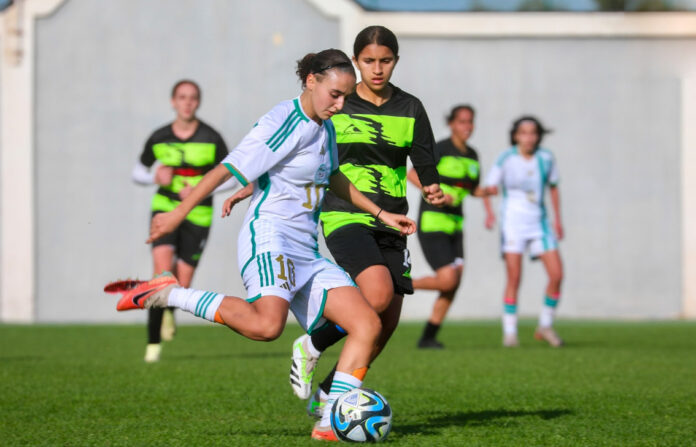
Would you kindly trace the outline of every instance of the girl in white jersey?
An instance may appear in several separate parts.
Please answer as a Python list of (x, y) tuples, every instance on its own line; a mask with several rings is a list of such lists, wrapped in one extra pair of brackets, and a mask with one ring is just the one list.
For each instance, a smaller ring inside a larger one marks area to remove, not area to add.
[[(177, 307), (203, 318), (223, 324), (252, 340), (273, 341), (281, 334), (290, 309), (306, 331), (311, 333), (329, 320), (342, 326), (348, 333), (331, 390), (330, 401), (349, 390), (361, 385), (381, 328), (378, 316), (345, 272), (319, 254), (317, 243), (317, 223), (324, 191), (329, 186), (337, 194), (386, 224), (400, 229), (403, 234), (413, 234), (416, 223), (406, 217), (384, 211), (360, 193), (338, 168), (335, 131), (329, 118), (343, 107), (345, 97), (354, 89), (356, 78), (350, 59), (340, 50), (331, 49), (305, 56), (298, 64), (297, 72), (303, 84), (303, 93), (293, 100), (281, 102), (265, 115), (221, 164), (208, 173), (185, 200), (172, 212), (159, 214), (152, 222), (150, 240), (155, 240), (176, 228), (190, 210), (218, 185), (233, 176), (249, 190), (253, 183), (253, 195), (238, 241), (238, 259), (247, 293), (246, 299), (179, 287), (174, 277), (167, 275), (137, 284), (125, 293), (117, 306), (117, 310), (169, 306)], [(329, 404), (323, 418), (313, 429), (312, 438), (337, 440), (329, 427)], [(228, 214), (237, 199), (226, 201), (224, 214)]]
[[(533, 259), (541, 258), (549, 278), (538, 327), (535, 332), (535, 338), (547, 341), (551, 346), (558, 347), (562, 345), (562, 341), (552, 327), (555, 312), (560, 296), (560, 289), (563, 273), (557, 240), (563, 238), (563, 229), (561, 221), (559, 192), (557, 186), (559, 178), (555, 159), (549, 150), (539, 147), (543, 136), (547, 132), (537, 118), (526, 116), (515, 121), (510, 132), (512, 147), (501, 154), (488, 175), (485, 183), (488, 194), (497, 194), (499, 186), (503, 195), (500, 219), (502, 238), (502, 249), (507, 271), (507, 281), (504, 298), (503, 329), (503, 344), (507, 347), (518, 346), (517, 325), (517, 298), (521, 275), (522, 255), (527, 249)], [(551, 228), (544, 201), (545, 190), (548, 186), (554, 214), (554, 233)]]

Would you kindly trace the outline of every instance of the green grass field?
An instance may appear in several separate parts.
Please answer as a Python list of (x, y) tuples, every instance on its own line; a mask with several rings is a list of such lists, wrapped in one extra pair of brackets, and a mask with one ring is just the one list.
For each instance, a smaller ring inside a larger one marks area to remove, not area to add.
[[(499, 324), (491, 322), (449, 323), (442, 331), (443, 351), (418, 351), (414, 347), (422, 325), (404, 323), (366, 377), (366, 385), (383, 393), (394, 410), (394, 428), (387, 441), (390, 445), (427, 446), (443, 445), (530, 446), (684, 446), (696, 444), (696, 323), (621, 323), (561, 322), (558, 326), (568, 345), (556, 351), (532, 340), (532, 322), (521, 325), (521, 348), (510, 350), (501, 349)], [(71, 446), (94, 445), (272, 446), (319, 445), (308, 438), (313, 423), (304, 413), (304, 403), (294, 397), (287, 382), (291, 341), (301, 332), (299, 326), (289, 326), (280, 340), (267, 344), (248, 341), (223, 327), (181, 326), (175, 340), (165, 344), (161, 363), (149, 365), (142, 361), (146, 328), (139, 326), (0, 326), (0, 445), (32, 445)], [(321, 377), (335, 362), (338, 350), (333, 347), (320, 362)]]

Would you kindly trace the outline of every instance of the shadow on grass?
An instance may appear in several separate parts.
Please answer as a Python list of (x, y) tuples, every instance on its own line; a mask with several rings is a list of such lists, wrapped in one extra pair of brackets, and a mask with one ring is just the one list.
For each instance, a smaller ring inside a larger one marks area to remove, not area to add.
[(290, 351), (285, 351), (283, 352), (248, 352), (221, 354), (217, 353), (203, 354), (167, 354), (166, 361), (186, 361), (199, 359), (212, 360), (243, 359), (253, 359), (276, 358), (282, 357), (290, 359)]
[(400, 435), (418, 434), (423, 435), (433, 435), (438, 434), (441, 428), (451, 427), (505, 425), (502, 420), (511, 418), (528, 417), (537, 417), (544, 420), (550, 420), (573, 414), (572, 410), (564, 409), (534, 410), (513, 410), (499, 409), (497, 410), (442, 412), (436, 413), (415, 424), (400, 424), (396, 423), (393, 430)]

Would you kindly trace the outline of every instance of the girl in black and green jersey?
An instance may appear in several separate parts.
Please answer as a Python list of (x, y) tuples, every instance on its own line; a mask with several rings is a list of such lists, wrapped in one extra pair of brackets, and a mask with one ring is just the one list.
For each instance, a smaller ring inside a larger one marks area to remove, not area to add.
[[(385, 211), (402, 214), (408, 211), (406, 195), (406, 161), (410, 158), (419, 177), (424, 198), (433, 205), (442, 205), (444, 199), (433, 153), (435, 143), (428, 117), (420, 100), (389, 82), (398, 58), (398, 43), (395, 35), (383, 26), (370, 26), (359, 33), (355, 40), (353, 61), (360, 72), (362, 81), (357, 85), (355, 92), (347, 97), (343, 110), (331, 118), (336, 128), (340, 169), (359, 190)], [(320, 217), (327, 245), (337, 263), (351, 275), (368, 301), (381, 317), (383, 328), (372, 358), (382, 350), (398, 324), (404, 295), (413, 293), (410, 271), (410, 258), (405, 239), (399, 232), (337, 197), (329, 190), (325, 196), (323, 210)], [(293, 389), (300, 398), (309, 398), (314, 367), (321, 352), (346, 335), (339, 326), (331, 325), (322, 330), (296, 340), (293, 346), (293, 362), (290, 379)], [(314, 410), (329, 390), (332, 374), (328, 375), (310, 403), (310, 410)]]
[[(436, 148), (437, 169), (440, 175), (441, 187), (445, 195), (445, 207), (436, 207), (423, 200), (420, 205), (418, 235), (422, 250), (428, 263), (436, 275), (413, 279), (414, 289), (437, 290), (439, 294), (418, 345), (421, 348), (443, 348), (442, 344), (436, 340), (436, 335), (450, 307), (460, 283), (463, 270), (464, 251), (463, 230), (464, 223), (463, 202), (467, 195), (483, 196), (486, 213), (486, 228), (491, 229), (496, 219), (489, 201), (479, 186), (481, 172), (478, 154), (467, 142), (473, 131), (475, 110), (469, 105), (460, 105), (453, 108), (447, 118), (451, 133), (450, 137), (438, 142)], [(410, 169), (408, 178), (417, 188), (421, 186), (415, 171)]]
[[(183, 80), (176, 83), (172, 90), (171, 103), (176, 113), (176, 120), (155, 131), (148, 139), (139, 160), (131, 174), (136, 183), (147, 185), (156, 184), (160, 186), (151, 201), (152, 216), (173, 210), (190, 192), (209, 170), (221, 162), (229, 152), (219, 133), (195, 116), (200, 103), (200, 89), (196, 83), (190, 80)], [(213, 215), (212, 197), (208, 197), (190, 213), (176, 231), (153, 243), (152, 252), (155, 275), (170, 270), (184, 287), (189, 287), (207, 239)], [(154, 362), (159, 360), (162, 335), (165, 340), (172, 338), (174, 329), (172, 309), (150, 309), (148, 319), (148, 343), (144, 361)], [(159, 166), (151, 171), (156, 162)]]

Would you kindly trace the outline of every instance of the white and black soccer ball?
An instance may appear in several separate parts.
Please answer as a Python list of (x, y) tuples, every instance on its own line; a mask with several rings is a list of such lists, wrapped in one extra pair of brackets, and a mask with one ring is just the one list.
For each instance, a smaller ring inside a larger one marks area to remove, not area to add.
[(341, 395), (334, 403), (331, 409), (331, 428), (339, 440), (351, 442), (379, 442), (386, 438), (391, 429), (392, 423), (392, 409), (384, 397), (374, 390), (362, 388), (356, 388)]

